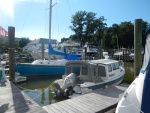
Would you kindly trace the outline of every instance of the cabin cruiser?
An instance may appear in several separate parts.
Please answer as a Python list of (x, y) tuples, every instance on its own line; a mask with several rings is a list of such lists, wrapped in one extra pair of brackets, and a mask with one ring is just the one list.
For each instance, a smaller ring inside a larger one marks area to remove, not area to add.
[(56, 97), (66, 96), (67, 98), (71, 95), (74, 94), (78, 94), (80, 95), (88, 93), (98, 89), (105, 88), (109, 86), (117, 85), (121, 83), (124, 77), (125, 71), (125, 70), (122, 62), (122, 65), (119, 65), (119, 61), (115, 60), (107, 59), (101, 59), (97, 60), (89, 60), (83, 61), (85, 60), (72, 61), (68, 61), (66, 64), (65, 74), (61, 77), (64, 79), (56, 80), (54, 83), (55, 88), (56, 86), (56, 91), (54, 92)]
[(116, 113), (150, 113), (150, 105), (149, 107), (150, 99), (150, 67), (149, 69), (150, 63), (150, 28), (146, 33), (144, 54), (143, 64), (139, 74), (131, 84), (125, 92), (122, 98), (119, 102), (116, 109)]

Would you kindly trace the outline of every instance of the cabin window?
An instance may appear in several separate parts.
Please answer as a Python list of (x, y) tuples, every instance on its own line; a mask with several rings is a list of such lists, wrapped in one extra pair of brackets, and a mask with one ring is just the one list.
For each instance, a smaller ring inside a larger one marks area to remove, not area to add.
[(106, 73), (105, 68), (106, 67), (100, 66), (98, 68), (98, 75), (100, 75), (102, 77), (106, 77)]
[(88, 71), (87, 67), (82, 67), (82, 75), (87, 75)]
[(71, 67), (67, 67), (66, 70), (66, 74), (70, 74), (71, 72)]
[(79, 75), (80, 73), (81, 68), (80, 70), (80, 68), (82, 67), (74, 67), (73, 69), (73, 73), (76, 73), (74, 74)]
[(119, 69), (119, 63), (117, 61), (116, 65), (116, 69)]
[(114, 62), (112, 65), (113, 70), (116, 70), (116, 66)]
[(112, 70), (112, 69), (111, 65), (108, 65), (108, 72), (111, 72)]

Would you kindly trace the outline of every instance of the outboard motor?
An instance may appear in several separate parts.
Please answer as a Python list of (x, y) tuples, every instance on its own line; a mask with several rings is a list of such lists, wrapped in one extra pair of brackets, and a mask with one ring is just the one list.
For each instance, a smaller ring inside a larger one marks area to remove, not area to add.
[(76, 81), (76, 74), (72, 73), (68, 75), (64, 80), (63, 86), (61, 88), (60, 85), (58, 83), (54, 83), (54, 87), (55, 86), (57, 90), (55, 92), (55, 96), (58, 97), (66, 96), (68, 99), (68, 96), (72, 94), (73, 92), (74, 94), (74, 90), (73, 89), (75, 85)]

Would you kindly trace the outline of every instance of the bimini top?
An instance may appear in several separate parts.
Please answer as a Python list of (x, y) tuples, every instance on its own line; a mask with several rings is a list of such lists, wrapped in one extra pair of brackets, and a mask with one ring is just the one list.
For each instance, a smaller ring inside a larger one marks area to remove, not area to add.
[(101, 59), (97, 60), (80, 60), (72, 61), (68, 61), (66, 64), (66, 66), (73, 65), (88, 64), (94, 65), (101, 64), (108, 64), (118, 62), (118, 61), (110, 59)]

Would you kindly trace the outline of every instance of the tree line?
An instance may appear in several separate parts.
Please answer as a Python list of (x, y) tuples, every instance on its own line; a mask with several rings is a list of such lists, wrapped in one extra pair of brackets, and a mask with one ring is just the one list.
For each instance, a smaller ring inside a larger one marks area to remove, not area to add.
[[(86, 42), (90, 42), (97, 43), (106, 48), (123, 47), (127, 48), (130, 47), (134, 47), (134, 24), (130, 21), (120, 22), (122, 23), (118, 24), (114, 23), (112, 26), (108, 27), (107, 26), (106, 20), (104, 16), (98, 17), (97, 19), (96, 15), (98, 14), (91, 12), (81, 11), (77, 11), (72, 17), (72, 21), (71, 19), (72, 26), (69, 26), (69, 28), (75, 33), (69, 36), (71, 37), (67, 38), (62, 38), (61, 41), (62, 42), (66, 40), (71, 39), (75, 41), (80, 42), (82, 47), (85, 43)], [(148, 28), (149, 23), (145, 21), (142, 21), (142, 41), (144, 38), (144, 34), (146, 31), (147, 26)]]
[[(14, 45), (15, 49), (19, 49), (24, 47), (25, 46), (30, 42), (29, 38), (23, 37), (22, 38), (21, 37), (19, 41), (16, 41), (16, 39)], [(2, 36), (0, 36), (0, 49), (3, 50), (10, 48), (9, 47), (9, 42), (8, 41), (4, 43)]]

